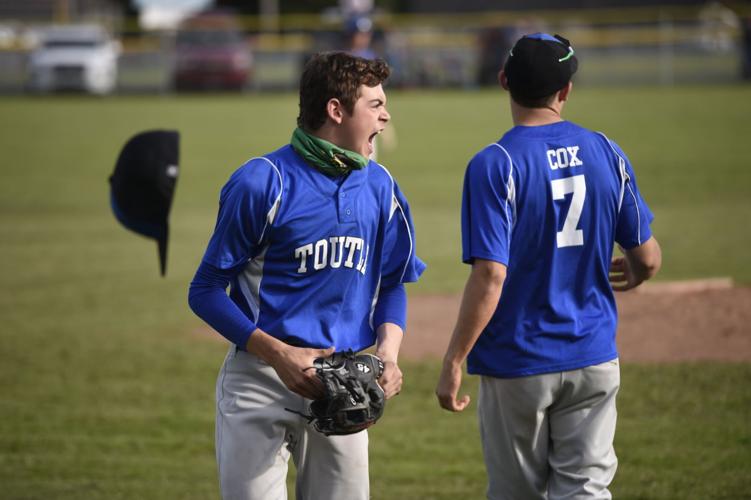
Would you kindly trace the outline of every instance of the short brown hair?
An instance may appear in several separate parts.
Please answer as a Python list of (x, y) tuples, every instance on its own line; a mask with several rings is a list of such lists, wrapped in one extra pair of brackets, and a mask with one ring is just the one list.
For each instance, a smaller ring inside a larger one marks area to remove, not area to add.
[(326, 52), (313, 55), (304, 67), (300, 82), (298, 126), (309, 132), (317, 130), (326, 122), (326, 105), (330, 99), (335, 98), (340, 101), (348, 113), (353, 113), (355, 103), (359, 96), (358, 90), (361, 85), (374, 87), (386, 80), (390, 74), (390, 70), (386, 62), (380, 59), (370, 60), (354, 56), (344, 52)]
[(523, 107), (528, 108), (545, 108), (551, 105), (554, 99), (557, 94), (557, 92), (551, 95), (536, 98), (532, 98), (519, 94), (513, 90), (509, 89), (512, 98), (515, 102)]

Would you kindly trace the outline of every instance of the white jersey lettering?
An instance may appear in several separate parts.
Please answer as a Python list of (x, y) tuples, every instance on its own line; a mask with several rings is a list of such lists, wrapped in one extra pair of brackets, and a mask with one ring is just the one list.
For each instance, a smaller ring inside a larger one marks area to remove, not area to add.
[(345, 268), (353, 268), (364, 275), (366, 270), (369, 251), (369, 247), (362, 238), (350, 236), (333, 236), (303, 245), (295, 249), (294, 254), (295, 259), (299, 259), (299, 266), (297, 271), (300, 275), (308, 272), (308, 258), (312, 256), (312, 264), (313, 270), (318, 271), (329, 267), (333, 269), (341, 268), (343, 263)]
[(564, 148), (560, 148), (555, 150), (558, 168), (565, 168), (569, 166), (567, 150)]
[[(331, 244), (331, 251), (330, 262), (329, 264), (331, 268), (338, 268), (341, 266), (343, 255), (343, 245), (346, 237), (332, 237), (328, 239)], [(335, 257), (338, 256), (338, 259)]]
[(547, 150), (547, 156), (550, 167), (550, 168), (554, 170), (558, 168), (558, 164), (555, 160), (554, 158), (556, 155), (556, 151), (554, 150)]
[(571, 167), (576, 166), (580, 166), (584, 163), (578, 158), (579, 146), (573, 146), (566, 148), (570, 157), (569, 160), (569, 164)]
[(317, 241), (315, 245), (314, 266), (314, 270), (320, 270), (326, 267), (327, 262), (328, 258), (328, 241), (324, 239)]
[(365, 253), (361, 252), (360, 262), (359, 260), (356, 270), (360, 271), (364, 276), (367, 266), (367, 260), (369, 252), (369, 245), (367, 245), (364, 252)]
[(295, 258), (300, 258), (300, 266), (298, 269), (298, 273), (307, 273), (307, 268), (306, 264), (307, 260), (307, 257), (313, 253), (313, 244), (308, 244), (303, 246), (296, 248), (295, 251)]
[(344, 244), (345, 248), (349, 248), (349, 253), (347, 259), (344, 263), (345, 267), (352, 268), (353, 264), (354, 255), (356, 250), (362, 250), (363, 242), (362, 238), (347, 236)]
[(546, 154), (550, 168), (553, 170), (584, 165), (583, 162), (578, 158), (579, 146), (569, 146), (569, 147), (547, 150)]

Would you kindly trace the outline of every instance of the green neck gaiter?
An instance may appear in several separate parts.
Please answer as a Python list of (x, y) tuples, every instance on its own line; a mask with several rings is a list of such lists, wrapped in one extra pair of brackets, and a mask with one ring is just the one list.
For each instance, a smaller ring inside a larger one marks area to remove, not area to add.
[(299, 154), (312, 166), (329, 177), (337, 177), (347, 174), (353, 170), (358, 170), (364, 168), (370, 160), (357, 153), (339, 147), (327, 141), (309, 134), (299, 127), (292, 133), (291, 144), (295, 151)]

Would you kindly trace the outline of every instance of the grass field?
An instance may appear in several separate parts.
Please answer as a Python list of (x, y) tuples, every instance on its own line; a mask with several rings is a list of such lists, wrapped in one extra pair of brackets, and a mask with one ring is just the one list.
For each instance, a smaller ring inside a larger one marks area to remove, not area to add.
[[(186, 291), (214, 222), (218, 190), (231, 172), (248, 158), (288, 141), (296, 114), (295, 95), (261, 96), (0, 99), (0, 269), (0, 354), (0, 497), (13, 499), (52, 498), (216, 498), (213, 452), (213, 384), (225, 347), (200, 333), (200, 321), (187, 310)], [(742, 284), (751, 283), (751, 270), (746, 264), (751, 238), (751, 206), (748, 144), (751, 86), (577, 90), (568, 109), (569, 119), (606, 132), (631, 155), (642, 191), (656, 215), (654, 227), (664, 251), (663, 280), (729, 275)], [(624, 366), (617, 443), (621, 465), (612, 489), (618, 498), (751, 498), (751, 415), (750, 364), (692, 364), (671, 366)], [(505, 95), (487, 92), (394, 92), (389, 98), (399, 144), (381, 155), (411, 201), (417, 229), (418, 252), (430, 266), (422, 282), (409, 288), (409, 293), (459, 292), (467, 272), (459, 261), (459, 195), (464, 166), (472, 153), (500, 136), (510, 123)], [(481, 498), (484, 478), (474, 412), (453, 416), (439, 411), (432, 399), (437, 363), (406, 363), (407, 387), (372, 433), (373, 498)], [(181, 175), (173, 208), (168, 277), (159, 279), (155, 244), (124, 231), (109, 213), (107, 180), (122, 142), (139, 130), (162, 127), (181, 130)]]

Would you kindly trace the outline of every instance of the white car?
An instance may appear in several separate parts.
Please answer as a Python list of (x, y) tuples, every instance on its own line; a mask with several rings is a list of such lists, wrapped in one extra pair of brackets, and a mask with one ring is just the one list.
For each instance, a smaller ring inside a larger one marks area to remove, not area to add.
[(117, 80), (117, 61), (120, 51), (120, 43), (112, 38), (101, 26), (93, 25), (55, 26), (42, 33), (40, 46), (32, 52), (29, 62), (29, 85), (31, 90), (42, 92), (61, 90), (73, 90), (84, 91), (96, 94), (107, 94), (114, 90)]

